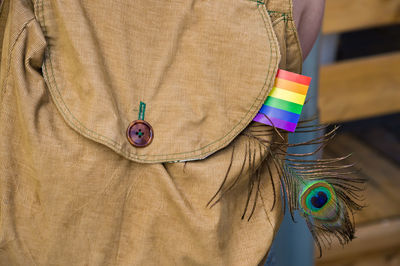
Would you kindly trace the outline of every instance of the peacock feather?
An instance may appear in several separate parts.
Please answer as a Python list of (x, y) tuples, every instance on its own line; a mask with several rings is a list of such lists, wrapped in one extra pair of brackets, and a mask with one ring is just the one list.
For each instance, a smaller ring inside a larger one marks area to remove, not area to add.
[[(350, 155), (332, 159), (309, 159), (311, 155), (318, 154), (335, 135), (338, 129), (337, 125), (327, 132), (328, 126), (316, 125), (308, 125), (313, 119), (299, 122), (295, 134), (314, 132), (318, 136), (308, 141), (289, 144), (287, 140), (287, 133), (273, 126), (268, 126), (253, 122), (241, 135), (248, 138), (245, 155), (242, 159), (242, 170), (247, 165), (251, 172), (249, 176), (247, 201), (243, 212), (242, 219), (246, 218), (250, 220), (256, 207), (257, 199), (260, 193), (260, 182), (262, 178), (269, 178), (261, 175), (260, 167), (263, 163), (256, 164), (255, 160), (257, 153), (262, 154), (268, 171), (275, 197), (270, 210), (276, 207), (277, 195), (276, 190), (279, 185), (283, 196), (284, 210), (288, 207), (291, 216), (294, 221), (294, 211), (298, 211), (305, 220), (319, 250), (322, 255), (322, 246), (330, 245), (332, 237), (336, 237), (343, 246), (354, 238), (354, 222), (353, 215), (355, 211), (359, 210), (363, 207), (359, 203), (362, 199), (359, 194), (363, 189), (364, 179), (352, 177), (355, 172), (354, 165), (344, 163)], [(244, 174), (241, 170), (234, 181), (227, 185), (227, 180), (234, 160), (235, 146), (233, 144), (231, 161), (226, 173), (225, 177), (218, 190), (207, 204), (211, 207), (218, 203), (224, 195), (230, 191)], [(287, 152), (288, 148), (303, 146), (313, 146), (313, 151), (301, 154)], [(273, 178), (275, 171), (279, 174), (280, 184), (275, 184)], [(252, 206), (248, 205), (252, 202)]]

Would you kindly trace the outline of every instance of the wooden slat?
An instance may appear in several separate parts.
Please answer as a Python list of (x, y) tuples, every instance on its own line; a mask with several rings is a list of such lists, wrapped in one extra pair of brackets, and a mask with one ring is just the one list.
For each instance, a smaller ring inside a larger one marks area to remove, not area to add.
[(360, 212), (356, 212), (355, 219), (357, 226), (364, 224), (376, 222), (383, 219), (389, 219), (395, 217), (400, 217), (400, 167), (392, 162), (383, 157), (378, 153), (351, 135), (347, 134), (340, 134), (328, 145), (324, 151), (324, 157), (331, 158), (343, 156), (352, 153), (347, 163), (356, 163), (359, 170), (355, 176), (368, 179), (366, 189), (363, 195), (365, 199), (364, 203), (367, 207)]
[[(383, 155), (387, 156), (391, 160), (398, 165), (400, 165), (400, 142), (398, 141), (398, 137), (400, 134), (396, 135), (395, 132), (391, 132), (385, 128), (381, 126), (376, 126), (372, 127), (369, 127), (368, 130), (361, 130), (355, 133), (357, 137), (363, 141), (368, 143), (368, 145), (378, 151)], [(400, 130), (400, 123), (397, 124)], [(400, 120), (400, 116), (396, 119)]]
[(325, 34), (336, 33), (372, 27), (398, 23), (400, 22), (400, 0), (327, 0), (324, 20), (323, 25), (323, 33)]
[(400, 52), (395, 53), (347, 61), (329, 65), (323, 66), (320, 73), (319, 100), (319, 106), (322, 123), (339, 122), (399, 112), (400, 108)]
[(334, 242), (330, 250), (324, 251), (322, 259), (316, 259), (316, 266), (323, 266), (346, 265), (348, 266), (365, 265), (379, 265), (383, 266), (390, 265), (399, 265), (394, 263), (399, 262), (400, 254), (400, 218), (387, 220), (358, 228), (356, 232), (356, 238), (349, 244), (343, 247), (338, 243)]

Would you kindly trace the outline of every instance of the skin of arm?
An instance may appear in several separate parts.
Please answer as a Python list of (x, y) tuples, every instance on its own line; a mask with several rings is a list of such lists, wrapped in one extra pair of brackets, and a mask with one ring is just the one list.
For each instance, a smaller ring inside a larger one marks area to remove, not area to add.
[(325, 4), (325, 0), (293, 0), (293, 16), (296, 26), (298, 33), (303, 55), (303, 60), (305, 59), (311, 50), (317, 38), (321, 28), (322, 20), (324, 12)]

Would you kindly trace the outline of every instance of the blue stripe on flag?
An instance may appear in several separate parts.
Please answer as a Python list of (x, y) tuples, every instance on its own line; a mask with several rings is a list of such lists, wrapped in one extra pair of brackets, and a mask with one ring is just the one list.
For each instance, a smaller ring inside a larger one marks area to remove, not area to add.
[(300, 116), (299, 114), (294, 113), (279, 109), (270, 106), (264, 105), (263, 105), (259, 112), (260, 113), (262, 113), (268, 116), (268, 117), (272, 117), (289, 122), (297, 124)]

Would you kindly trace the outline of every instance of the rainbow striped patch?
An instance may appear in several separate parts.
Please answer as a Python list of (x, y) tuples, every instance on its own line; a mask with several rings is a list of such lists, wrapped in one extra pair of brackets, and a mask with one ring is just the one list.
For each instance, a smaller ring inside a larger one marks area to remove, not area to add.
[(259, 112), (253, 120), (254, 121), (269, 125), (292, 132), (294, 132), (296, 128), (304, 103), (309, 86), (311, 81), (310, 77), (305, 76), (279, 69), (276, 77), (275, 84)]

